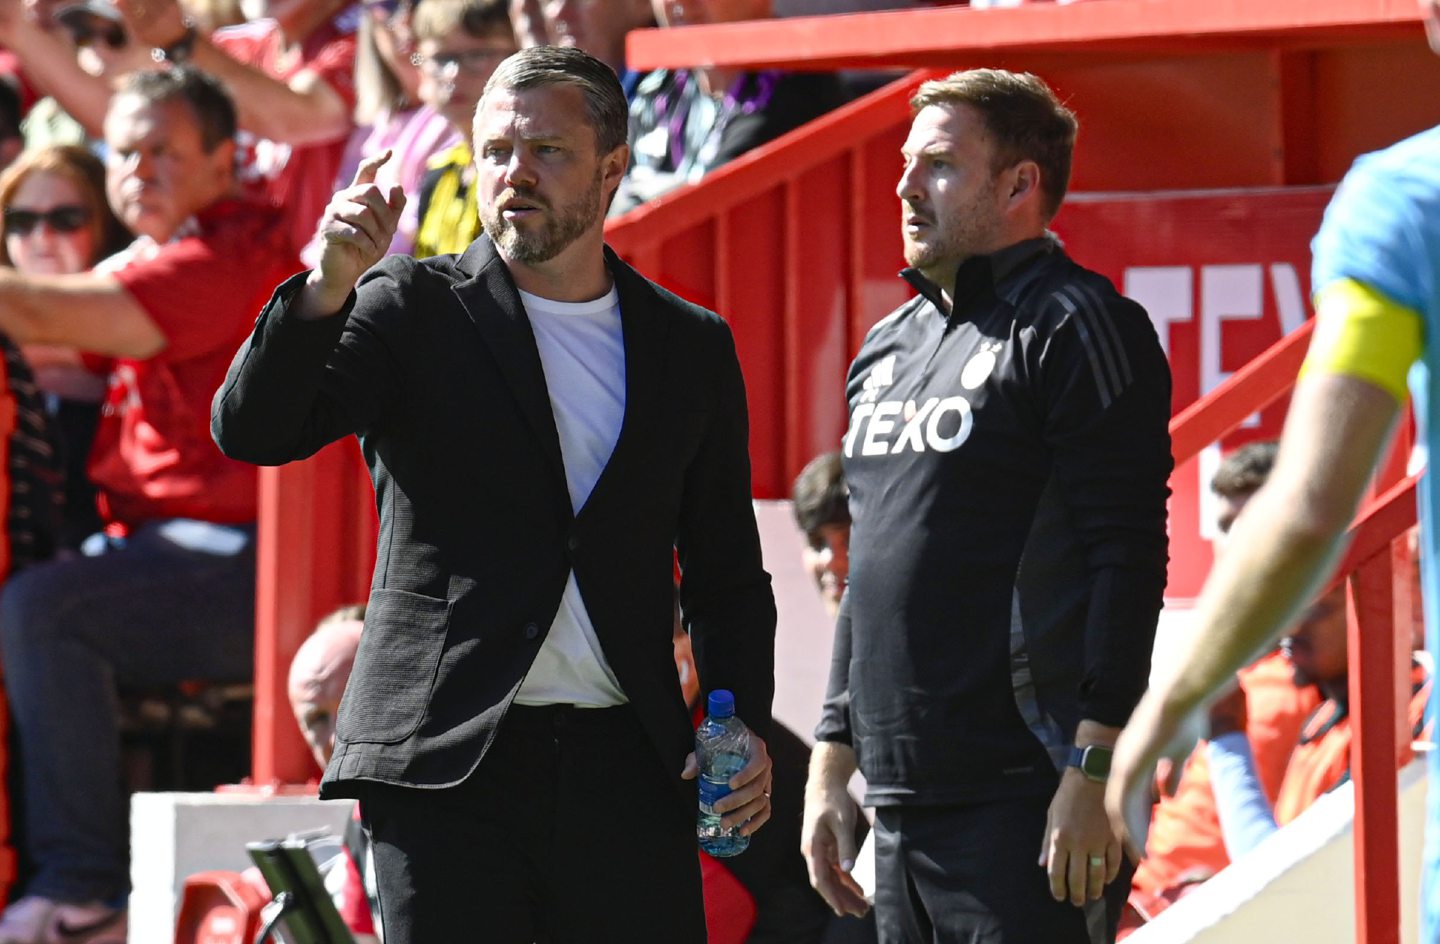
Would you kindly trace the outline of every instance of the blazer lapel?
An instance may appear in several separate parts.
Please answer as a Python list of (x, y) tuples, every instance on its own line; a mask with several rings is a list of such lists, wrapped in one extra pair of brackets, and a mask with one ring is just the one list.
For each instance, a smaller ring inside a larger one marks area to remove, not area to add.
[(626, 403), (621, 430), (614, 449), (581, 512), (585, 511), (603, 497), (615, 478), (624, 475), (628, 462), (643, 450), (643, 445), (655, 429), (663, 394), (665, 341), (669, 325), (657, 303), (653, 286), (623, 261), (606, 245), (606, 262), (615, 281), (619, 300), (625, 356)]
[(452, 290), (490, 348), (522, 414), (555, 472), (565, 494), (566, 508), (570, 505), (559, 441), (542, 366), (533, 333), (513, 281), (489, 238), (483, 235), (474, 241), (457, 262), (457, 270), (471, 278), (453, 285)]

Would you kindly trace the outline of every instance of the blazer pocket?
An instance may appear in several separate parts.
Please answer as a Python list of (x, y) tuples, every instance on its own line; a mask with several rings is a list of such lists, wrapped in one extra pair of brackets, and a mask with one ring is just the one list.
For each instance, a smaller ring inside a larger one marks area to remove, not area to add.
[(345, 741), (388, 744), (408, 739), (420, 726), (433, 689), (448, 631), (451, 605), (448, 601), (401, 590), (383, 589), (372, 591), (367, 606), (365, 626), (337, 721), (337, 737)]

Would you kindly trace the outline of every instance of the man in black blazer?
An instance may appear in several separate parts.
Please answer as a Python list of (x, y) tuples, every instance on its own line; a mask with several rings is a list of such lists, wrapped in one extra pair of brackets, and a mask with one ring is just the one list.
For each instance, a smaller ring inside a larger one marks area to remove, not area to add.
[(682, 606), (705, 688), (729, 688), (754, 737), (751, 760), (719, 807), (751, 833), (769, 818), (770, 763), (764, 744), (773, 693), (774, 603), (752, 513), (743, 382), (729, 331), (721, 319), (651, 284), (603, 247), (603, 213), (627, 164), (624, 97), (610, 69), (579, 50), (536, 47), (505, 60), (491, 79), (476, 116), (477, 191), (486, 233), (459, 256), (383, 258), (405, 197), (372, 185), (384, 154), (361, 165), (354, 185), (337, 193), (321, 223), (326, 245), (319, 267), (280, 286), (216, 396), (211, 426), (226, 454), (265, 465), (294, 461), (352, 432), (358, 436), (374, 481), (381, 524), (375, 577), (355, 669), (339, 713), (336, 750), (321, 787), (322, 797), (358, 796), (373, 840), (387, 944), (434, 944), (483, 937), (491, 942), (702, 942), (705, 932), (694, 833), (693, 738), (671, 650), (673, 559), (679, 551)]

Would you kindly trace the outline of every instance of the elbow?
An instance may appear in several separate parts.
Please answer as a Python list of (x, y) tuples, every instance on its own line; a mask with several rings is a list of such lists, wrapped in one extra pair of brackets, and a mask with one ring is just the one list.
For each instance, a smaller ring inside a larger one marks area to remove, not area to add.
[(222, 454), (231, 459), (258, 466), (280, 466), (293, 457), (286, 454), (266, 437), (253, 434), (249, 431), (253, 425), (235, 412), (235, 399), (227, 396), (223, 387), (217, 394), (212, 406), (210, 428), (212, 439)]

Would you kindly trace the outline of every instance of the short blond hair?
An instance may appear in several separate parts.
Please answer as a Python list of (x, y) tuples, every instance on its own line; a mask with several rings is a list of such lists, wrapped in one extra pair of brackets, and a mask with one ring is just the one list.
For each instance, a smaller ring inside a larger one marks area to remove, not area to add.
[(412, 28), (417, 41), (438, 41), (458, 31), (477, 38), (500, 34), (507, 35), (513, 42), (515, 38), (506, 0), (426, 0), (416, 4), (412, 16)]

